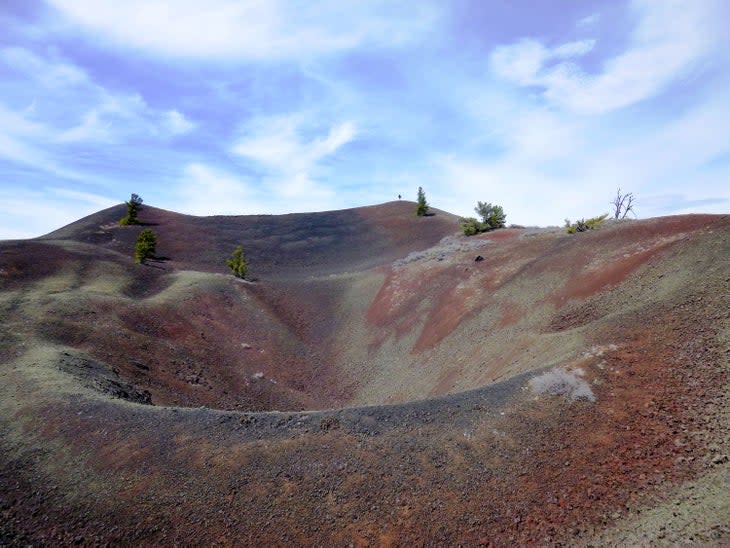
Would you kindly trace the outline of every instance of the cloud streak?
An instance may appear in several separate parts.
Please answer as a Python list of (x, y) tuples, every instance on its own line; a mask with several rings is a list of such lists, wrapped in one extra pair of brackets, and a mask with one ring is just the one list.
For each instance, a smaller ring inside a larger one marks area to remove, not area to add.
[[(710, 53), (715, 42), (712, 2), (661, 2), (635, 1), (632, 6), (637, 22), (631, 34), (629, 49), (605, 60), (599, 72), (591, 73), (584, 70), (574, 58), (587, 54), (595, 47), (595, 40), (584, 40), (549, 48), (540, 42), (530, 39), (497, 48), (491, 56), (491, 65), (496, 75), (522, 86), (535, 86), (543, 89), (544, 97), (552, 103), (579, 114), (599, 114), (626, 107), (656, 95), (677, 79), (686, 74)], [(562, 58), (571, 59), (550, 64), (549, 61)]]
[[(15, 112), (11, 127), (16, 129), (31, 128), (36, 135), (45, 134), (60, 142), (83, 141), (114, 142), (134, 134), (145, 134), (152, 137), (165, 138), (189, 132), (196, 126), (176, 109), (163, 111), (150, 107), (139, 93), (122, 93), (111, 91), (93, 81), (86, 71), (70, 62), (60, 58), (42, 57), (22, 47), (0, 48), (0, 63), (4, 63), (12, 72), (8, 80), (16, 84), (30, 84), (33, 91), (33, 107), (23, 114)], [(58, 104), (64, 105), (64, 112), (58, 112)], [(33, 120), (33, 117), (42, 118), (43, 122)], [(16, 131), (16, 136), (28, 132)]]
[(329, 201), (334, 195), (334, 190), (315, 181), (317, 174), (321, 172), (325, 161), (332, 158), (340, 149), (352, 141), (357, 135), (355, 123), (348, 121), (332, 125), (325, 134), (315, 134), (308, 137), (303, 136), (308, 126), (307, 115), (301, 114), (277, 117), (264, 117), (252, 121), (245, 130), (246, 135), (232, 147), (232, 151), (256, 168), (264, 170), (260, 175), (270, 192), (288, 200), (294, 199), (311, 201), (316, 200)]
[[(63, 188), (47, 187), (36, 189), (9, 189), (0, 187), (0, 239), (21, 239), (35, 237), (49, 232), (49, 228), (58, 228), (101, 209), (111, 206), (118, 202), (105, 196), (86, 192), (78, 192)], [(31, 204), (35, 215), (28, 215), (29, 204)]]
[(201, 58), (215, 57), (259, 60), (320, 55), (367, 45), (382, 47), (403, 44), (423, 34), (436, 20), (437, 10), (426, 2), (405, 6), (381, 0), (360, 4), (348, 4), (317, 0), (295, 3), (276, 0), (262, 2), (254, 0), (205, 0), (163, 1), (128, 0), (124, 2), (109, 0), (49, 0), (51, 4), (72, 23), (123, 47), (131, 46), (162, 55)]

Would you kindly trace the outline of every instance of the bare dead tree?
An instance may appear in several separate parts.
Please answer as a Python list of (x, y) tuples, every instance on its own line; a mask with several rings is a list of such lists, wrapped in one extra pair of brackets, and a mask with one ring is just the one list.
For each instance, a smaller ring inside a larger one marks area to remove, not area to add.
[(634, 198), (633, 193), (622, 194), (620, 188), (618, 188), (616, 196), (611, 203), (614, 208), (614, 219), (619, 220), (626, 218), (626, 217), (630, 211), (635, 215), (634, 208)]

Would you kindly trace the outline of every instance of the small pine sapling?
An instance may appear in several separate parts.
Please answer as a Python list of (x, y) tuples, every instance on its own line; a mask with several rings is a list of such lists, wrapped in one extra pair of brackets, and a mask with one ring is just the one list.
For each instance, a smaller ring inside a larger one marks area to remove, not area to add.
[(127, 215), (120, 220), (119, 224), (124, 226), (127, 225), (133, 225), (140, 224), (138, 218), (138, 213), (141, 208), (141, 204), (143, 203), (143, 199), (138, 195), (133, 193), (129, 201), (125, 203), (127, 207)]
[(146, 259), (154, 258), (156, 251), (157, 235), (150, 229), (146, 229), (139, 233), (135, 247), (135, 262), (142, 265)]
[(233, 275), (239, 278), (244, 279), (246, 275), (248, 267), (246, 258), (244, 257), (243, 247), (239, 245), (235, 249), (230, 257), (225, 261), (228, 267), (230, 268)]
[(424, 216), (428, 214), (429, 206), (426, 200), (425, 192), (423, 190), (419, 185), (417, 195), (416, 216)]

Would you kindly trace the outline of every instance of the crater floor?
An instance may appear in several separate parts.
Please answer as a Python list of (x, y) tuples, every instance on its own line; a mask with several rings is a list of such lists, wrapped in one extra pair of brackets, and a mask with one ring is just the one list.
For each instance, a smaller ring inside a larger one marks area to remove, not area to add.
[[(408, 201), (366, 208), (295, 216), (194, 218), (146, 207), (142, 219), (159, 234), (161, 260), (133, 266), (129, 253), (140, 227), (117, 227), (120, 207), (108, 209), (35, 241), (0, 242), (0, 318), (0, 539), (5, 543), (133, 543), (320, 544), (482, 544), (688, 541), (719, 543), (730, 538), (726, 496), (709, 485), (727, 475), (730, 330), (730, 218), (726, 216), (681, 216), (613, 224), (592, 233), (569, 235), (550, 229), (507, 229), (469, 238), (456, 234), (455, 217), (443, 212), (415, 219)], [(250, 252), (253, 282), (228, 276), (223, 260), (239, 242)], [(574, 397), (569, 385), (575, 382), (592, 397)], [(667, 517), (670, 500), (675, 500), (681, 521)]]

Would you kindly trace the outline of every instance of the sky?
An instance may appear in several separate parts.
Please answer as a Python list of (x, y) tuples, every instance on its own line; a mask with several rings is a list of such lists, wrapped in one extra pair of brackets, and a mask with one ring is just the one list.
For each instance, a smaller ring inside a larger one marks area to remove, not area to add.
[(421, 185), (431, 206), (461, 215), (471, 215), (478, 200), (503, 206), (509, 223), (545, 226), (608, 212), (618, 188), (634, 195), (638, 218), (694, 212), (730, 213), (730, 193), (730, 2), (723, 0), (555, 0), (346, 1), (294, 0), (0, 0), (0, 239), (36, 237), (139, 193), (148, 205), (195, 215), (281, 213), (332, 210), (414, 198)]

